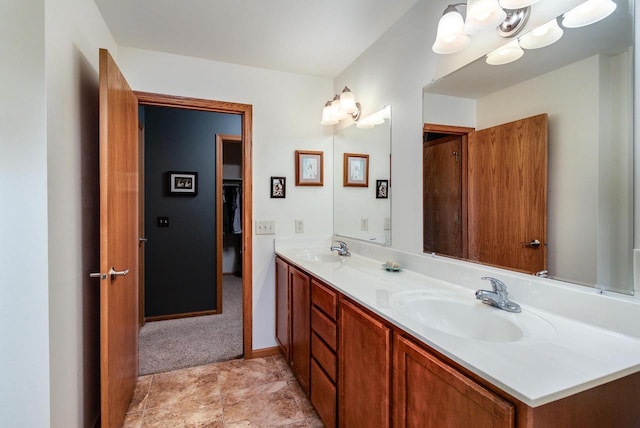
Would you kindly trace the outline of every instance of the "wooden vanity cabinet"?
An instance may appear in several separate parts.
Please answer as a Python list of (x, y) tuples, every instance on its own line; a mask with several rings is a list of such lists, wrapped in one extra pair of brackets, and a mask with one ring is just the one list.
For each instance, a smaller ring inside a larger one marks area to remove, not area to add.
[(390, 427), (391, 381), (392, 362), (391, 353), (391, 328), (383, 321), (361, 306), (341, 297), (339, 309), (339, 326), (338, 330), (339, 344), (339, 383), (338, 418), (340, 427)]
[(292, 266), (289, 266), (290, 310), (290, 323), (289, 327), (290, 333), (290, 365), (304, 392), (309, 396), (310, 378), (310, 277), (304, 272)]
[(433, 427), (456, 428), (460, 427), (523, 428), (571, 427), (591, 428), (612, 427), (640, 427), (640, 371), (610, 382), (535, 408), (529, 406), (440, 354), (409, 334), (301, 270), (276, 257), (276, 339), (295, 375), (327, 427)]
[(393, 427), (438, 428), (463, 428), (471, 426), (479, 428), (513, 428), (515, 423), (515, 408), (513, 404), (487, 389), (437, 358), (421, 345), (399, 334), (395, 334), (394, 343), (394, 420)]
[(310, 376), (310, 276), (303, 271), (276, 257), (276, 338), (282, 353), (306, 394), (309, 395)]
[(338, 294), (327, 286), (312, 278), (311, 283), (311, 300), (312, 304), (311, 313), (311, 381), (310, 396), (311, 402), (316, 409), (326, 428), (334, 428), (337, 423), (337, 389), (336, 382), (338, 377), (337, 344), (337, 318)]
[(289, 327), (290, 323), (289, 296), (289, 264), (280, 258), (276, 256), (276, 279), (275, 283), (276, 291), (276, 330), (275, 332), (276, 340), (286, 361), (290, 362), (289, 345)]

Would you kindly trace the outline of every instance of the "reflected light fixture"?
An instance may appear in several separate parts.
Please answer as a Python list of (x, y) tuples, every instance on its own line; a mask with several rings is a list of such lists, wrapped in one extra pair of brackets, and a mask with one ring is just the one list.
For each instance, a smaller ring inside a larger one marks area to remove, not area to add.
[(564, 32), (559, 26), (556, 17), (547, 23), (525, 34), (519, 38), (519, 43), (522, 48), (527, 49), (536, 49), (548, 46), (554, 43), (560, 39)]
[(383, 124), (386, 120), (390, 118), (390, 106), (387, 105), (380, 110), (360, 120), (356, 126), (361, 129), (368, 129), (372, 128), (377, 125)]
[(335, 95), (333, 99), (326, 102), (322, 114), (321, 125), (334, 125), (345, 119), (351, 117), (354, 121), (358, 121), (360, 114), (360, 104), (356, 102), (353, 94), (349, 88), (345, 86), (345, 87), (340, 95)]
[(491, 65), (501, 65), (509, 63), (514, 61), (518, 59), (523, 56), (524, 52), (520, 46), (517, 39), (495, 50), (488, 54), (486, 58), (486, 62)]
[(566, 13), (565, 13), (562, 21), (562, 25), (567, 28), (576, 28), (592, 24), (605, 18), (615, 11), (617, 5), (611, 0), (588, 0), (583, 3)]

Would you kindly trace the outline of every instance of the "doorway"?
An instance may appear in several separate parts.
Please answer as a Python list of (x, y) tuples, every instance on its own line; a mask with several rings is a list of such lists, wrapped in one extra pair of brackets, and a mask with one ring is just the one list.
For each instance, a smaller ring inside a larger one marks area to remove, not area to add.
[[(136, 94), (140, 106), (147, 108), (166, 107), (184, 112), (189, 110), (193, 113), (221, 113), (233, 117), (240, 122), (238, 140), (242, 159), (238, 166), (240, 173), (246, 179), (240, 182), (242, 211), (239, 218), (243, 232), (239, 237), (239, 275), (242, 279), (238, 285), (241, 289), (240, 300), (242, 332), (242, 355), (251, 359), (251, 330), (252, 326), (251, 317), (251, 234), (252, 221), (251, 202), (252, 197), (251, 180), (251, 133), (252, 107), (248, 105), (137, 92)], [(193, 311), (181, 310), (176, 317), (167, 316), (163, 318), (179, 318), (187, 324), (195, 320), (186, 320), (185, 316), (195, 315), (220, 314), (223, 309), (223, 281), (215, 281), (222, 272), (217, 259), (221, 252), (217, 251), (219, 239), (215, 236), (210, 252), (211, 258), (209, 269), (214, 268), (213, 277), (217, 287), (209, 289), (213, 295), (207, 296), (208, 301)], [(216, 175), (209, 183), (214, 186), (210, 196), (215, 201), (210, 204), (214, 213), (210, 218), (219, 217), (217, 213), (222, 204), (218, 196), (217, 186), (219, 181), (217, 169), (214, 164), (211, 170)], [(173, 217), (154, 213), (153, 223), (147, 214), (146, 228), (148, 235), (150, 228), (156, 228), (167, 219), (169, 230), (173, 227), (179, 228), (179, 222), (173, 223)], [(177, 171), (167, 170), (162, 177), (152, 177), (161, 181), (170, 196), (172, 173), (196, 173), (200, 171), (182, 171), (179, 166)], [(195, 202), (196, 198), (183, 195), (173, 195), (172, 199), (183, 207)], [(198, 184), (203, 184), (201, 174), (186, 177), (193, 180), (193, 190), (199, 192)], [(214, 225), (207, 226), (217, 234), (221, 230)], [(145, 289), (144, 283), (140, 282), (141, 296)], [(214, 154), (217, 150), (215, 142), (210, 149)], [(143, 245), (151, 246), (155, 243), (151, 239)], [(150, 138), (146, 138), (147, 151), (150, 143)], [(149, 314), (145, 314), (145, 320), (150, 320)], [(151, 180), (147, 174), (147, 187)], [(173, 263), (170, 258), (163, 263)], [(178, 145), (185, 142), (175, 141)], [(178, 274), (183, 274), (188, 271), (184, 271)], [(196, 237), (192, 242), (198, 241)]]

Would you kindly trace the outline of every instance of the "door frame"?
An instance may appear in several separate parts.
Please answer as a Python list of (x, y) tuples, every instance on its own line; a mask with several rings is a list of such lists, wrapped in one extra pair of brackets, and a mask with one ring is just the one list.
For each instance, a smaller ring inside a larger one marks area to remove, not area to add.
[[(467, 198), (468, 180), (467, 170), (468, 164), (468, 145), (469, 135), (475, 131), (476, 128), (427, 123), (423, 123), (423, 165), (424, 163), (424, 151), (425, 149), (424, 134), (430, 132), (453, 135), (457, 135), (461, 136), (461, 157), (462, 161), (461, 168), (461, 188), (462, 234), (462, 259), (468, 259), (468, 208), (467, 206), (468, 202)], [(424, 220), (424, 204), (423, 206), (423, 222)], [(423, 246), (424, 244), (424, 229), (423, 231)], [(424, 194), (423, 199), (424, 202)]]
[[(223, 169), (224, 143), (238, 144), (237, 143), (243, 144), (243, 139), (241, 135), (221, 134), (216, 134), (215, 146), (216, 154), (216, 201), (222, 201), (223, 185)], [(223, 284), (223, 223), (222, 219), (223, 215), (223, 204), (216, 202), (216, 222), (217, 226), (216, 239), (216, 275), (218, 284)], [(216, 308), (216, 313), (222, 313), (223, 309), (223, 286), (217, 287)], [(245, 202), (243, 198), (242, 210), (244, 213)], [(244, 155), (242, 159), (242, 164), (244, 164)]]
[[(248, 359), (253, 357), (252, 342), (252, 207), (252, 105), (161, 94), (133, 91), (138, 99), (138, 105), (149, 105), (233, 114), (242, 115), (242, 175), (243, 179), (242, 186), (242, 231), (242, 257), (243, 297), (242, 301), (243, 319), (243, 356)], [(218, 295), (221, 296), (221, 287), (218, 287)]]

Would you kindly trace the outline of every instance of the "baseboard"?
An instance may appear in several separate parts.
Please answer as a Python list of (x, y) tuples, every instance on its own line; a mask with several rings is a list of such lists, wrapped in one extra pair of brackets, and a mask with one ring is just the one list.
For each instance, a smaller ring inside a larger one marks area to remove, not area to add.
[(153, 316), (145, 317), (145, 322), (149, 322), (165, 320), (193, 317), (211, 315), (219, 314), (216, 310), (204, 310), (206, 311), (191, 312), (187, 313), (171, 314), (167, 315)]
[(244, 358), (247, 359), (261, 358), (270, 356), (279, 355), (280, 353), (280, 349), (278, 346), (274, 346), (276, 347), (258, 349), (256, 350), (252, 350), (249, 354), (245, 354)]

